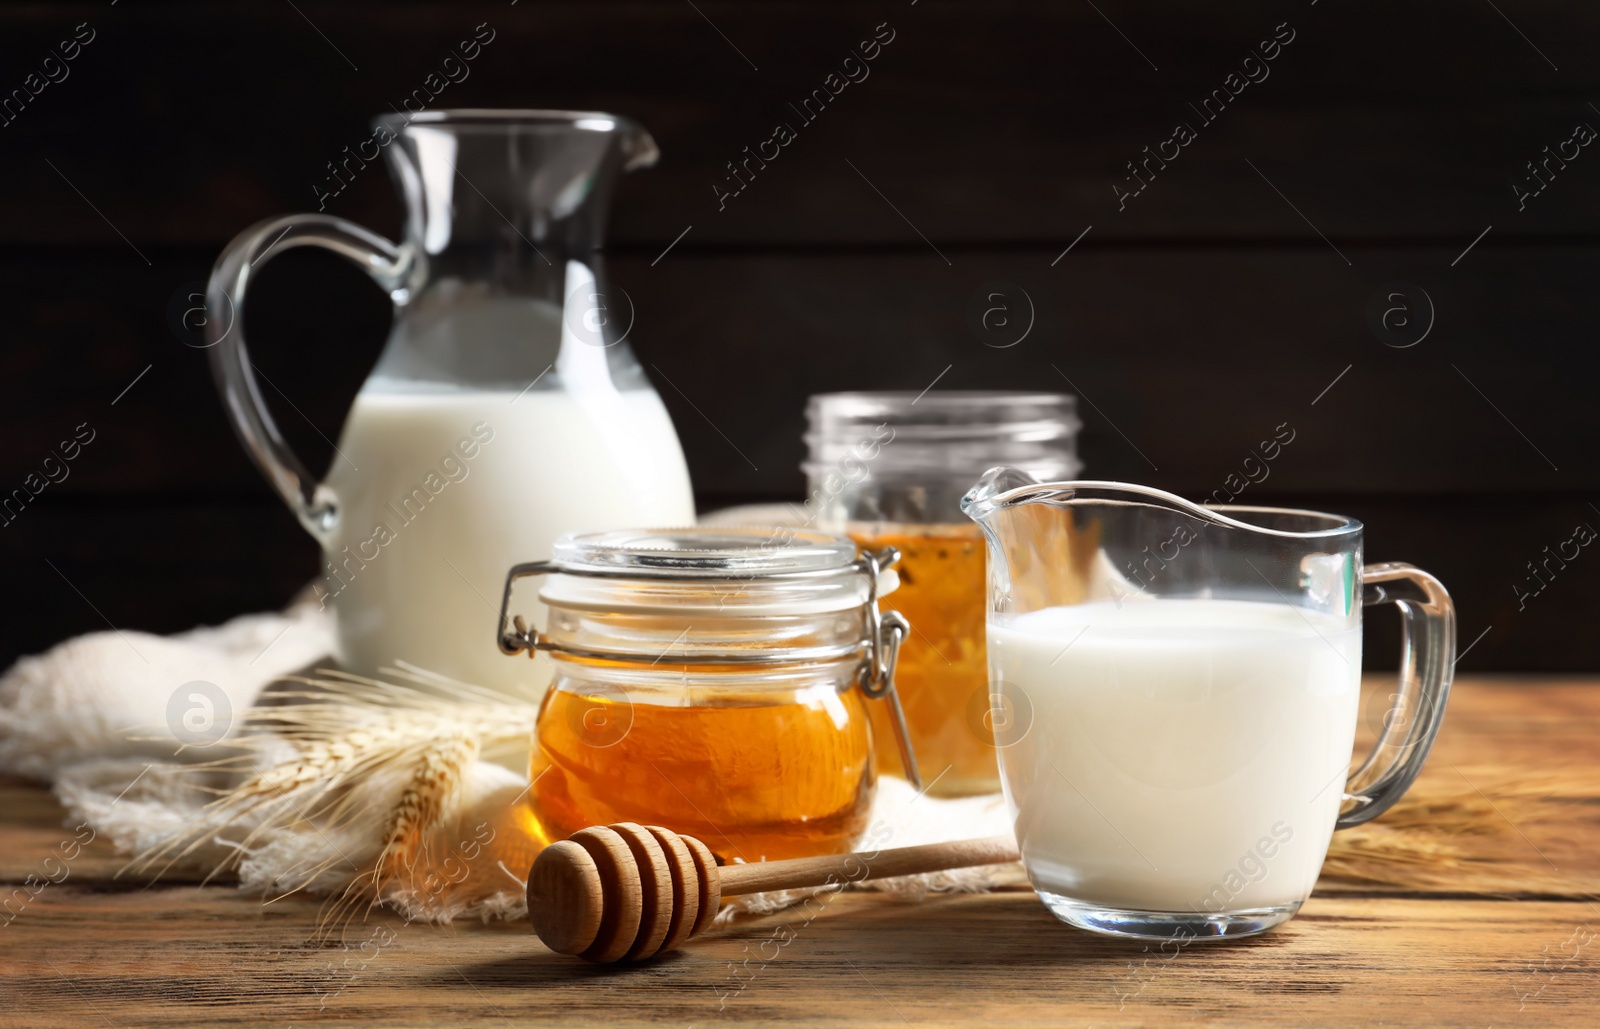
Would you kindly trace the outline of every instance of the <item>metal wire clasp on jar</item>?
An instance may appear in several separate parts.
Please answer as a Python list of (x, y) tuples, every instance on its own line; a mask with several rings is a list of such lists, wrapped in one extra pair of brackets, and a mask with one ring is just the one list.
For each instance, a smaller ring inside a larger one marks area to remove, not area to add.
[[(865, 828), (876, 778), (868, 705), (884, 705), (909, 780), (921, 786), (894, 683), (896, 662), (910, 625), (897, 611), (879, 611), (878, 599), (898, 586), (893, 547), (860, 554), (848, 538), (794, 529), (704, 528), (610, 532), (562, 537), (549, 560), (511, 568), (502, 601), (496, 644), (507, 655), (549, 653), (554, 675), (542, 702), (533, 746), (530, 803), (546, 843), (589, 825), (635, 820), (697, 835), (725, 859), (764, 860), (845, 850)], [(514, 584), (528, 576), (545, 577), (537, 597), (549, 613), (542, 631), (510, 611)]]

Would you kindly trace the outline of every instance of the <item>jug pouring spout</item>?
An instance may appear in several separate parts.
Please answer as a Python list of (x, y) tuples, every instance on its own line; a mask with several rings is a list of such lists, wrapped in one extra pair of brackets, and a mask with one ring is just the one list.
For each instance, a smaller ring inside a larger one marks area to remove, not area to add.
[(1130, 510), (1143, 506), (1146, 518), (1156, 513), (1190, 522), (1207, 520), (1208, 512), (1173, 495), (1131, 484), (1088, 480), (1040, 482), (1018, 468), (1002, 466), (989, 469), (962, 499), (961, 508), (981, 529), (988, 548), (991, 615), (1008, 616), (1042, 608), (1107, 600), (1120, 604), (1127, 598), (1141, 596), (1141, 587), (1131, 568), (1120, 568), (1126, 558), (1101, 513), (1101, 505)]
[(961, 510), (981, 526), (987, 525), (1001, 510), (1020, 502), (1012, 494), (1027, 487), (1037, 487), (1042, 484), (1020, 469), (1008, 466), (998, 466), (988, 469), (961, 500)]
[[(1041, 483), (1017, 468), (1001, 466), (989, 469), (962, 499), (962, 510), (981, 526), (999, 516), (1000, 512), (1028, 504), (1067, 506), (1101, 504), (1129, 504), (1161, 508), (1216, 526), (1267, 536), (1310, 538), (1336, 536), (1359, 531), (1360, 523), (1348, 518), (1309, 511), (1229, 505), (1228, 509), (1241, 513), (1241, 518), (1231, 517), (1215, 504), (1200, 505), (1172, 493), (1144, 485), (1106, 480), (1081, 480)], [(1253, 517), (1269, 511), (1276, 515), (1300, 516), (1290, 519)]]
[[(1041, 482), (1013, 467), (995, 467), (986, 472), (962, 500), (962, 509), (983, 531), (989, 549), (993, 611), (1004, 613), (1020, 602), (1018, 613), (1044, 606), (1176, 596), (1265, 595), (1296, 593), (1308, 588), (1318, 596), (1350, 595), (1349, 584), (1357, 581), (1361, 524), (1353, 519), (1310, 511), (1229, 505), (1226, 511), (1144, 485), (1096, 480)], [(1219, 562), (1228, 566), (1226, 589), (1218, 581)]]

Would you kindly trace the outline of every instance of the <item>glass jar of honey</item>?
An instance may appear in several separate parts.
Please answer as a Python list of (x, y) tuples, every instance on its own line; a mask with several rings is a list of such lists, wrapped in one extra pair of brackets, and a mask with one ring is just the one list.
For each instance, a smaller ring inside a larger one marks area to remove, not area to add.
[[(959, 511), (960, 498), (988, 468), (998, 465), (1021, 467), (1040, 481), (1076, 478), (1082, 466), (1076, 455), (1076, 397), (1062, 393), (930, 391), (915, 393), (838, 393), (812, 396), (808, 405), (806, 526), (850, 535), (864, 550), (892, 546), (900, 552), (900, 588), (894, 602), (913, 627), (898, 658), (898, 692), (913, 747), (932, 793), (949, 797), (999, 790), (993, 730), (996, 719), (1008, 717), (991, 703), (985, 644), (985, 546), (977, 527)], [(878, 752), (879, 771), (901, 775), (894, 751)]]
[[(866, 827), (876, 781), (870, 708), (895, 705), (894, 670), (907, 622), (893, 611), (880, 613), (876, 598), (896, 587), (893, 552), (862, 552), (848, 538), (792, 529), (697, 528), (611, 532), (563, 537), (549, 561), (512, 568), (502, 604), (500, 648), (507, 654), (548, 652), (555, 670), (535, 723), (529, 797), (541, 846), (591, 825), (627, 821), (658, 825), (699, 838), (725, 861), (758, 861), (847, 851)], [(538, 599), (547, 607), (547, 628), (530, 629), (519, 615), (506, 622), (514, 582), (525, 576), (544, 576)], [(893, 734), (879, 745), (896, 746)]]

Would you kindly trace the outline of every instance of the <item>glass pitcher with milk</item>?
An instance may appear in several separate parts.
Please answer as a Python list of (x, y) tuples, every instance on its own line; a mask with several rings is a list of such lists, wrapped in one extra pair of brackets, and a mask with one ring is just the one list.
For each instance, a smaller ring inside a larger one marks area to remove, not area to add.
[[(615, 115), (579, 112), (463, 110), (377, 117), (372, 142), (384, 151), (407, 208), (404, 240), (397, 244), (336, 216), (303, 213), (262, 222), (235, 237), (216, 263), (206, 294), (212, 363), (227, 411), (247, 451), (325, 552), (317, 596), (337, 613), (339, 663), (365, 675), (400, 662), (515, 695), (537, 697), (549, 670), (505, 661), (486, 642), (497, 634), (495, 596), (506, 568), (569, 532), (690, 524), (695, 515), (685, 461), (670, 418), (627, 344), (634, 313), (626, 295), (608, 286), (599, 252), (611, 190), (619, 173), (654, 163), (657, 147), (641, 126)], [(317, 482), (286, 445), (261, 398), (241, 323), (253, 274), (271, 256), (304, 244), (326, 247), (365, 269), (396, 305), (391, 336), (348, 414), (326, 481)], [(534, 597), (519, 601), (543, 617)]]
[[(1407, 564), (1362, 564), (1362, 525), (1353, 519), (1314, 512), (1229, 505), (1204, 508), (1158, 490), (1111, 482), (1038, 482), (1014, 468), (987, 472), (962, 503), (987, 537), (991, 572), (987, 632), (991, 684), (983, 728), (991, 731), (1023, 861), (1035, 889), (1056, 916), (1081, 928), (1117, 935), (1186, 940), (1258, 933), (1291, 918), (1312, 891), (1334, 830), (1368, 821), (1397, 801), (1418, 774), (1440, 726), (1453, 671), (1456, 624), (1450, 598), (1437, 579)], [(1349, 768), (1358, 715), (1363, 605), (1395, 602), (1405, 627), (1400, 686), (1373, 751), (1353, 773)]]

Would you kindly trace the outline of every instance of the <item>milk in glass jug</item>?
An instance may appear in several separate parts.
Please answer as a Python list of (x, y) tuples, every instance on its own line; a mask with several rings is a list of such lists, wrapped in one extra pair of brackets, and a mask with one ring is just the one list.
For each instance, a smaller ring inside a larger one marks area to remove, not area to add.
[[(654, 163), (658, 151), (648, 133), (625, 118), (597, 112), (459, 110), (379, 116), (373, 139), (381, 145), (407, 206), (404, 240), (399, 245), (336, 216), (299, 214), (259, 223), (233, 240), (216, 263), (207, 291), (213, 366), (228, 414), (248, 452), (325, 552), (317, 596), (337, 613), (340, 666), (366, 675), (403, 661), (454, 678), (528, 697), (548, 679), (547, 667), (506, 661), (486, 643), (498, 630), (494, 603), (506, 569), (570, 532), (690, 524), (695, 515), (685, 461), (669, 415), (628, 346), (632, 304), (607, 286), (600, 250), (611, 189), (619, 173)], [(250, 282), (265, 259), (303, 244), (324, 246), (356, 263), (390, 294), (396, 309), (390, 339), (348, 414), (326, 481), (318, 483), (288, 448), (261, 399), (242, 324)], [(543, 618), (532, 595), (518, 602)]]

